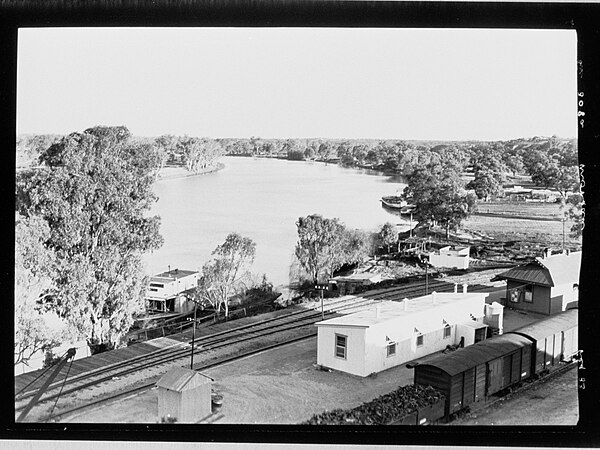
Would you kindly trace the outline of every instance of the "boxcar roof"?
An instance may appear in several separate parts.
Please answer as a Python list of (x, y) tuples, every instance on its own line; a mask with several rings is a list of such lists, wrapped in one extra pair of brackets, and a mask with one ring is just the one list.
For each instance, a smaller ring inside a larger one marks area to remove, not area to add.
[(510, 332), (529, 337), (536, 341), (548, 337), (558, 332), (568, 330), (576, 326), (578, 322), (578, 309), (573, 309), (533, 323), (519, 328)]
[(454, 376), (472, 368), (508, 354), (515, 350), (527, 345), (531, 345), (531, 341), (523, 336), (515, 334), (505, 334), (472, 345), (448, 354), (438, 354), (424, 360), (415, 366), (415, 370), (425, 366), (432, 366), (441, 369), (449, 375)]

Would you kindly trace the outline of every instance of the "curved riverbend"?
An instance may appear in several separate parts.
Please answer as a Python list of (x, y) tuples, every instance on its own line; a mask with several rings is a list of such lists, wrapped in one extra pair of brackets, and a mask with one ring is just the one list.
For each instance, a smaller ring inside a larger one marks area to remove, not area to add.
[(154, 274), (172, 268), (197, 270), (209, 259), (214, 248), (223, 242), (227, 234), (234, 231), (253, 239), (257, 245), (256, 258), (251, 270), (258, 274), (266, 273), (268, 280), (275, 285), (288, 284), (289, 267), (297, 238), (295, 221), (301, 216), (317, 213), (330, 218), (337, 217), (349, 227), (373, 230), (385, 222), (400, 223), (399, 217), (381, 207), (380, 198), (384, 195), (391, 195), (404, 187), (402, 177), (385, 175), (373, 171), (342, 168), (336, 165), (313, 162), (304, 162), (262, 158), (223, 157), (221, 161), (226, 167), (216, 172), (192, 177), (158, 180), (153, 188), (159, 199), (151, 213), (161, 215), (161, 233), (165, 240), (163, 247), (145, 257), (147, 274)]

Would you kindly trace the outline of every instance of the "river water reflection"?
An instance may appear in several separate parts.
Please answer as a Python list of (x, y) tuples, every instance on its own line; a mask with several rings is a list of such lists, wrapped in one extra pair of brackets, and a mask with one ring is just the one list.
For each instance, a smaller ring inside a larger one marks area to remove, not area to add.
[(156, 183), (154, 189), (159, 198), (152, 212), (161, 216), (161, 232), (165, 241), (161, 248), (145, 257), (146, 270), (149, 275), (176, 268), (192, 270), (199, 270), (216, 246), (222, 243), (229, 232), (237, 232), (254, 240), (257, 245), (256, 259), (251, 269), (253, 273), (264, 274), (275, 285), (288, 284), (289, 270), (297, 237), (296, 222), (299, 217), (317, 213), (329, 218), (337, 217), (349, 227), (374, 230), (385, 222), (400, 223), (401, 219), (382, 208), (379, 199), (384, 195), (392, 195), (405, 186), (400, 176), (387, 176), (373, 171), (341, 168), (336, 165), (311, 162), (303, 162), (261, 158), (223, 157), (225, 168), (215, 173), (186, 178), (161, 180)]

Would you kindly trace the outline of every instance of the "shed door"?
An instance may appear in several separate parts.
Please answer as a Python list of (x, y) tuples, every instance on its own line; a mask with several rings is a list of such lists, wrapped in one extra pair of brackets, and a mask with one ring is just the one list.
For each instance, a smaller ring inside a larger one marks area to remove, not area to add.
[(476, 330), (475, 331), (474, 343), (476, 343), (485, 340), (486, 338), (487, 327), (483, 327)]
[(502, 373), (503, 361), (502, 357), (492, 361), (487, 364), (488, 370), (487, 390), (486, 395), (491, 395), (502, 389)]

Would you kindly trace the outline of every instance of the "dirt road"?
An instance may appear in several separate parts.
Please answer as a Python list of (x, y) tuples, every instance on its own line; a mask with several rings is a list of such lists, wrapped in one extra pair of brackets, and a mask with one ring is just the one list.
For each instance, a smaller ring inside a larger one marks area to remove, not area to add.
[(566, 372), (541, 383), (515, 393), (496, 403), (488, 406), (461, 419), (454, 421), (449, 425), (576, 425), (579, 417), (578, 406), (577, 379), (577, 369), (574, 368)]

